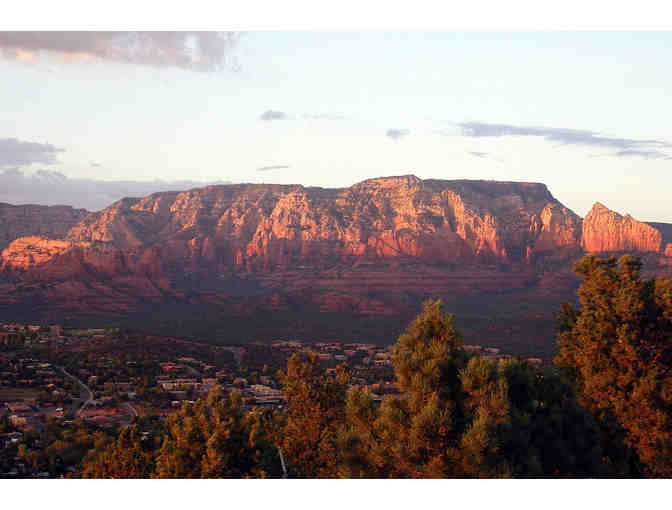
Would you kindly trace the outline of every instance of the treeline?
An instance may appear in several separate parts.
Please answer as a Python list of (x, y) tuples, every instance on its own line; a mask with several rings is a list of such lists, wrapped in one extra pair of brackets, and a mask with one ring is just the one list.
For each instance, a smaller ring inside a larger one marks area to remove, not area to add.
[(464, 352), (462, 336), (453, 325), (453, 317), (444, 313), (440, 301), (430, 301), (395, 344), (392, 355), (399, 395), (385, 397), (379, 405), (368, 392), (351, 386), (345, 366), (328, 375), (315, 357), (292, 357), (280, 376), (288, 405), (281, 411), (245, 411), (239, 394), (224, 395), (220, 390), (170, 416), (161, 431), (147, 437), (136, 424), (123, 429), (117, 439), (85, 458), (82, 476), (97, 478), (134, 478), (297, 477), (301, 478), (578, 477), (670, 477), (672, 473), (672, 285), (669, 279), (643, 280), (640, 275), (641, 263), (632, 257), (604, 260), (589, 255), (575, 269), (584, 280), (579, 292), (580, 307), (564, 305), (559, 316), (558, 354), (553, 367), (544, 369), (514, 360), (495, 361)]

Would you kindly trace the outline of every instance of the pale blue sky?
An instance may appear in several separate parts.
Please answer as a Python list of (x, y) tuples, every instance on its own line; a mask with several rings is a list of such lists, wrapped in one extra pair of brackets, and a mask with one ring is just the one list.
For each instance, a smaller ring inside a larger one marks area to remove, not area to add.
[[(0, 61), (0, 138), (54, 145), (65, 150), (56, 154), (57, 164), (16, 165), (0, 158), (0, 170), (18, 166), (26, 172), (47, 168), (71, 177), (297, 183), (321, 186), (347, 186), (370, 177), (413, 173), (423, 178), (453, 179), (464, 178), (545, 182), (558, 199), (583, 216), (595, 200), (643, 220), (671, 221), (672, 119), (672, 33), (537, 33), (519, 34), (262, 32), (243, 34), (228, 55), (230, 64), (226, 70), (206, 72), (165, 66), (139, 65), (104, 57), (84, 59), (45, 51), (38, 56), (5, 52)], [(266, 111), (282, 112), (282, 120), (260, 120)]]

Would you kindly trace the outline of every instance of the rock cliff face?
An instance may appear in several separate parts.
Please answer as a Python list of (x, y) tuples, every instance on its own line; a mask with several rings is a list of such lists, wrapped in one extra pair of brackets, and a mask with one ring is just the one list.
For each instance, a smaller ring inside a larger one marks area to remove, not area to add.
[[(584, 221), (556, 200), (543, 184), (460, 180), (456, 181), (422, 180), (412, 175), (368, 180), (343, 189), (310, 188), (297, 185), (217, 185), (181, 192), (159, 192), (143, 198), (125, 198), (96, 213), (64, 208), (11, 209), (11, 219), (0, 224), (6, 240), (0, 255), (0, 310), (41, 309), (56, 320), (70, 314), (129, 314), (147, 304), (213, 306), (245, 317), (257, 310), (294, 312), (291, 324), (307, 310), (339, 312), (363, 316), (411, 317), (422, 299), (431, 296), (455, 300), (485, 292), (518, 292), (535, 304), (542, 296), (569, 295), (577, 283), (571, 276), (571, 261), (586, 251), (623, 251), (656, 252), (661, 260), (672, 255), (672, 226), (642, 223), (597, 204)], [(508, 311), (517, 309), (515, 299), (502, 305)], [(39, 209), (46, 211), (40, 221)]]
[(87, 215), (88, 211), (67, 206), (11, 205), (0, 202), (0, 251), (4, 250), (14, 239), (24, 236), (43, 236), (55, 238), (61, 238), (78, 222)]
[(623, 216), (607, 208), (598, 202), (593, 207), (583, 221), (582, 246), (587, 252), (619, 252), (623, 251), (640, 252), (664, 252), (663, 239), (661, 231), (648, 224), (636, 220), (628, 215)]
[(398, 295), (435, 293), (445, 289), (455, 294), (524, 287), (534, 282), (533, 256), (568, 246), (578, 246), (581, 234), (581, 219), (557, 201), (543, 184), (481, 181), (421, 180), (412, 175), (368, 180), (344, 189), (309, 188), (297, 185), (220, 185), (187, 191), (158, 193), (142, 198), (126, 198), (97, 213), (83, 214), (76, 221), (60, 223), (61, 231), (50, 230), (12, 241), (0, 258), (0, 303), (16, 302), (17, 296), (36, 295), (51, 308), (66, 307), (85, 310), (128, 309), (145, 300), (202, 300), (221, 304), (231, 293), (274, 295), (293, 293), (327, 308), (367, 310), (373, 314), (384, 310), (370, 294)]
[(430, 263), (450, 263), (457, 264), (522, 262), (530, 250), (543, 251), (566, 245), (577, 244), (580, 237), (580, 218), (557, 202), (543, 184), (472, 181), (424, 181), (412, 176), (368, 180), (346, 189), (307, 188), (299, 186), (259, 185), (212, 186), (180, 193), (158, 193), (142, 199), (125, 199), (98, 213), (92, 214), (71, 229), (65, 238), (74, 241), (109, 243), (120, 250), (134, 250), (153, 245), (159, 246), (165, 259), (183, 261), (188, 271), (206, 267), (220, 271), (233, 268), (264, 271), (300, 264), (319, 265), (386, 259), (415, 259)]

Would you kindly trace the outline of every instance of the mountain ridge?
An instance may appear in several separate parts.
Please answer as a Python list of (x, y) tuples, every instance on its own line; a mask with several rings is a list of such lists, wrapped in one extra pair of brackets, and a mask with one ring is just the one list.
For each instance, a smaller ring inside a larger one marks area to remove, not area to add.
[(642, 251), (658, 259), (663, 268), (670, 260), (659, 228), (613, 212), (598, 203), (584, 220), (552, 196), (546, 184), (474, 180), (422, 180), (412, 175), (368, 179), (347, 188), (326, 188), (273, 184), (212, 185), (183, 191), (157, 192), (144, 197), (120, 199), (101, 211), (84, 214), (59, 236), (30, 236), (13, 240), (0, 254), (0, 309), (14, 310), (31, 303), (48, 316), (132, 313), (148, 303), (183, 303), (195, 306), (211, 305), (235, 315), (246, 316), (260, 310), (290, 311), (296, 318), (305, 311), (346, 313), (352, 316), (411, 316), (423, 298), (440, 296), (457, 303), (466, 296), (513, 291), (534, 300), (543, 295), (564, 295), (577, 285), (570, 266), (585, 252)]

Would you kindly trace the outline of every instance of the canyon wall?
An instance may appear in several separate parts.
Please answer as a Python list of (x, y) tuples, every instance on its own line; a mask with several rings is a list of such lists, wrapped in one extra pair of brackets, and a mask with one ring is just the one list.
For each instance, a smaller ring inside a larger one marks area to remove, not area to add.
[(423, 181), (412, 175), (368, 180), (345, 189), (308, 188), (301, 186), (260, 185), (213, 186), (179, 193), (159, 193), (140, 199), (124, 199), (98, 213), (91, 214), (68, 232), (66, 238), (73, 241), (110, 243), (121, 250), (134, 250), (151, 245), (159, 246), (167, 260), (182, 260), (187, 271), (205, 267), (222, 271), (233, 268), (265, 271), (300, 264), (323, 265), (385, 259), (411, 259), (443, 264), (515, 263), (524, 261), (530, 251), (547, 251), (560, 246), (577, 244), (580, 238), (580, 218), (556, 201), (543, 184), (472, 181)]
[(530, 291), (533, 300), (542, 294), (571, 292), (578, 281), (571, 275), (571, 263), (587, 252), (644, 252), (660, 254), (660, 260), (672, 258), (671, 226), (642, 223), (596, 204), (584, 221), (555, 199), (544, 184), (463, 180), (422, 180), (412, 175), (365, 180), (348, 188), (328, 189), (289, 185), (242, 184), (209, 186), (182, 192), (160, 192), (141, 198), (125, 198), (94, 214), (69, 208), (11, 209), (3, 226), (6, 240), (0, 255), (0, 308), (31, 303), (58, 317), (68, 313), (126, 313), (149, 303), (208, 303), (243, 313), (252, 309), (332, 310), (373, 315), (411, 313), (419, 299), (431, 296), (460, 297), (488, 292)]

